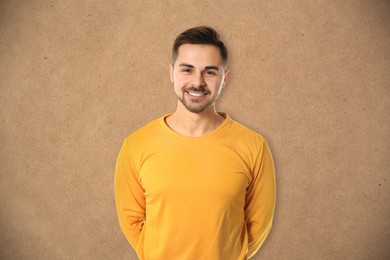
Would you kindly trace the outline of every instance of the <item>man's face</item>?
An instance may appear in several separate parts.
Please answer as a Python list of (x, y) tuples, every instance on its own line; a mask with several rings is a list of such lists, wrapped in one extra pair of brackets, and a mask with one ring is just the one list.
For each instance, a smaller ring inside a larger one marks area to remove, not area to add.
[(179, 47), (177, 58), (173, 66), (170, 66), (170, 71), (171, 81), (173, 82), (175, 92), (182, 105), (189, 111), (195, 113), (199, 113), (209, 108), (214, 109), (215, 101), (219, 96), (223, 87), (225, 86), (227, 80), (228, 72), (224, 72), (221, 55), (219, 49), (212, 45), (188, 44), (184, 44)]

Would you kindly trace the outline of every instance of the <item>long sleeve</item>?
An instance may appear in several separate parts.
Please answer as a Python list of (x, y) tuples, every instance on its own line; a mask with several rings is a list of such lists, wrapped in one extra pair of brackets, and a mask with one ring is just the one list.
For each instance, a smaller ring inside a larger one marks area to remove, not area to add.
[(125, 140), (119, 153), (116, 165), (115, 174), (114, 186), (116, 207), (119, 220), (120, 227), (125, 236), (133, 248), (137, 251), (138, 243), (141, 231), (142, 230), (145, 218), (145, 199), (144, 192), (140, 183), (138, 175), (133, 164), (133, 160), (130, 153)]
[(248, 256), (251, 257), (256, 253), (263, 243), (270, 231), (272, 224), (275, 205), (276, 190), (275, 185), (275, 175), (273, 159), (268, 145), (265, 139), (264, 139), (254, 165), (252, 181), (247, 191), (245, 211), (249, 242), (248, 251)]

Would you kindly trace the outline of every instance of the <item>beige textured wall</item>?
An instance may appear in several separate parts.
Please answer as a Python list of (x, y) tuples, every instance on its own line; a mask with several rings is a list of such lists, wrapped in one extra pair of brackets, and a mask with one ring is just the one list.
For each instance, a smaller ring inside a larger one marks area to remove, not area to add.
[(127, 243), (118, 226), (113, 198), (113, 181), (116, 156), (124, 137), (151, 120), (175, 109), (176, 102), (169, 79), (168, 69), (171, 45), (176, 35), (190, 27), (203, 24), (215, 27), (226, 40), (231, 53), (230, 80), (218, 104), (219, 110), (227, 112), (236, 120), (262, 133), (269, 141), (275, 157), (278, 184), (276, 213), (273, 230), (255, 259), (390, 259), (390, 178), (390, 106), (390, 1), (327, 0), (277, 1), (99, 1), (0, 0), (0, 7), (0, 226), (0, 259), (136, 259), (136, 255)]

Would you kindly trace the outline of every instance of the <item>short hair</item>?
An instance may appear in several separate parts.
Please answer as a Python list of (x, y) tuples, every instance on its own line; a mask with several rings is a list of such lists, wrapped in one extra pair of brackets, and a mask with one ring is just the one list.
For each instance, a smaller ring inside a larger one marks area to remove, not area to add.
[(226, 67), (228, 59), (228, 51), (224, 43), (220, 39), (220, 37), (216, 30), (210, 27), (206, 26), (201, 26), (197, 27), (191, 28), (178, 35), (174, 42), (172, 53), (172, 59), (174, 64), (176, 60), (178, 53), (179, 47), (184, 44), (195, 44), (212, 45), (217, 47), (220, 51), (221, 56), (223, 64)]

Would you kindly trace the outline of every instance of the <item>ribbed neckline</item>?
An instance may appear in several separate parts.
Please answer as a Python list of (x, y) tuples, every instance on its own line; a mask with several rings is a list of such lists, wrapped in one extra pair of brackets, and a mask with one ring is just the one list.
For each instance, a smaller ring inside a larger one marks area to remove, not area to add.
[(185, 136), (176, 132), (173, 130), (166, 124), (165, 119), (169, 116), (173, 114), (174, 113), (168, 113), (158, 119), (160, 120), (158, 120), (160, 128), (164, 135), (177, 141), (188, 143), (199, 143), (208, 142), (215, 139), (217, 137), (223, 132), (224, 132), (229, 129), (233, 122), (233, 121), (227, 113), (221, 112), (217, 112), (224, 117), (225, 117), (225, 119), (221, 125), (211, 132), (207, 134), (202, 136), (196, 137)]

